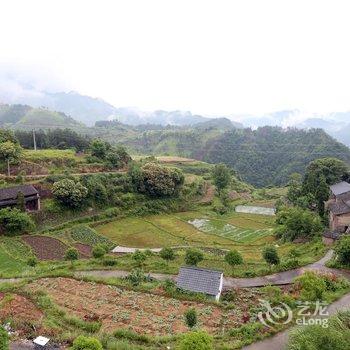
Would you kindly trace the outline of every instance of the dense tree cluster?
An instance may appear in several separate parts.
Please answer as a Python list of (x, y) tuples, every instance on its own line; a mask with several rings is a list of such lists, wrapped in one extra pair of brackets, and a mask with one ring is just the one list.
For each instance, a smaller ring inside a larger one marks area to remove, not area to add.
[(134, 166), (131, 170), (130, 175), (133, 183), (137, 191), (141, 193), (144, 193), (152, 197), (162, 197), (173, 196), (177, 194), (181, 188), (184, 183), (184, 176), (181, 170), (174, 168), (165, 167), (155, 163), (147, 163), (141, 167)]
[(16, 208), (5, 208), (0, 210), (0, 231), (4, 234), (10, 236), (21, 234), (27, 232), (29, 232), (34, 229), (35, 225), (31, 217), (27, 213), (23, 212)]
[[(82, 151), (87, 150), (90, 144), (90, 138), (86, 135), (81, 135), (70, 129), (66, 129), (57, 128), (53, 129), (45, 130), (40, 129), (35, 131), (35, 135), (36, 143), (38, 149), (49, 149), (47, 148), (66, 149), (73, 148), (77, 151)], [(15, 135), (19, 142), (22, 147), (26, 149), (33, 149), (34, 147), (33, 132), (31, 131), (16, 130)]]

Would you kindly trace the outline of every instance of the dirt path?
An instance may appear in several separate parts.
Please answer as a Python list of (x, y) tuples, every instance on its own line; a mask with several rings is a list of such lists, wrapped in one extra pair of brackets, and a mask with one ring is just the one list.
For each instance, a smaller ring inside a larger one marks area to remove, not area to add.
[[(331, 249), (322, 259), (312, 264), (296, 269), (278, 273), (261, 277), (249, 278), (240, 278), (224, 277), (224, 288), (229, 289), (237, 287), (245, 288), (254, 287), (259, 287), (269, 285), (283, 285), (292, 283), (293, 279), (308, 270), (323, 272), (330, 272), (336, 275), (345, 277), (350, 279), (350, 272), (328, 268), (324, 265), (332, 256), (333, 252)], [(89, 271), (78, 271), (75, 273), (76, 277), (82, 277), (89, 276), (105, 278), (118, 277), (124, 277), (128, 275), (129, 271), (113, 270), (93, 270)], [(150, 273), (149, 275), (154, 278), (161, 281), (168, 279), (176, 280), (177, 276), (175, 275), (156, 273)]]

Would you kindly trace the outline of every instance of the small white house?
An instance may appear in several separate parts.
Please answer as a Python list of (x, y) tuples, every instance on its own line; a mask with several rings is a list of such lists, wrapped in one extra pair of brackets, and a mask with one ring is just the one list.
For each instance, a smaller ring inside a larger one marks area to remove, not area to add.
[(215, 270), (201, 268), (189, 266), (185, 266), (180, 268), (179, 274), (177, 280), (177, 287), (181, 289), (193, 292), (202, 293), (214, 297), (216, 301), (219, 301), (222, 292), (223, 286), (223, 272)]

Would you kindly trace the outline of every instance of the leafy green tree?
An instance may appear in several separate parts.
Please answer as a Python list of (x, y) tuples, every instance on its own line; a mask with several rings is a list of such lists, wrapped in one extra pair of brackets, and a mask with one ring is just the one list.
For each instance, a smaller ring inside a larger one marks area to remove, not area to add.
[(119, 169), (126, 165), (131, 161), (131, 157), (130, 156), (123, 147), (112, 147), (106, 154), (106, 160), (111, 167)]
[(16, 205), (19, 210), (23, 212), (27, 211), (26, 210), (25, 203), (25, 199), (24, 195), (22, 191), (19, 191), (17, 195), (17, 205)]
[(298, 173), (292, 173), (290, 177), (290, 182), (289, 180), (288, 187), (287, 198), (291, 203), (295, 205), (299, 197), (301, 196), (302, 192), (302, 176)]
[(90, 147), (92, 156), (100, 159), (103, 160), (106, 158), (107, 152), (110, 148), (110, 145), (106, 142), (100, 139), (94, 139), (91, 143)]
[(213, 338), (205, 332), (203, 331), (195, 331), (193, 332), (189, 332), (184, 335), (181, 340), (179, 346), (179, 350), (212, 350), (213, 348)]
[(266, 246), (263, 251), (262, 256), (266, 262), (270, 265), (277, 265), (280, 263), (280, 259), (278, 255), (277, 249), (273, 246)]
[(187, 312), (184, 313), (185, 321), (186, 325), (191, 329), (195, 327), (197, 323), (197, 313), (195, 308), (191, 308), (185, 311)]
[(58, 181), (53, 184), (52, 192), (55, 199), (60, 203), (65, 206), (73, 208), (77, 208), (81, 207), (88, 194), (87, 188), (83, 186), (80, 182), (76, 182), (70, 179), (65, 179)]
[(175, 259), (175, 253), (173, 249), (168, 247), (164, 247), (160, 252), (160, 257), (166, 261), (167, 263)]
[(212, 172), (212, 175), (214, 183), (219, 193), (229, 185), (231, 181), (232, 177), (231, 171), (225, 164), (221, 163), (215, 165)]
[(303, 189), (304, 193), (316, 193), (318, 185), (319, 185), (320, 177), (324, 176), (327, 185), (331, 185), (337, 182), (347, 179), (349, 175), (349, 168), (345, 162), (339, 159), (335, 158), (327, 157), (329, 158), (322, 158), (312, 161), (307, 167), (303, 183)]
[(325, 211), (325, 203), (329, 198), (329, 186), (327, 185), (325, 176), (322, 174), (323, 175), (319, 176), (319, 181), (317, 189), (315, 193), (315, 198), (317, 202), (317, 206), (318, 212), (321, 217), (324, 217)]
[(336, 246), (335, 248), (336, 258), (337, 260), (340, 264), (349, 266), (350, 264), (350, 236), (345, 235), (338, 241)]
[(147, 259), (147, 255), (143, 252), (139, 250), (137, 250), (133, 253), (132, 258), (135, 262), (136, 262), (138, 266), (142, 266), (146, 260)]
[(299, 237), (304, 238), (311, 238), (322, 231), (323, 227), (319, 216), (313, 212), (309, 210), (298, 207), (285, 207), (277, 213), (276, 221), (279, 225), (276, 230), (276, 234), (281, 238), (286, 241), (292, 241)]
[(165, 167), (155, 163), (147, 163), (138, 170), (136, 166), (133, 170), (131, 175), (134, 185), (139, 192), (148, 194), (149, 196), (156, 197), (161, 197), (172, 196), (177, 195), (184, 183), (184, 176), (181, 170), (175, 168), (171, 168)]
[(199, 262), (201, 262), (204, 258), (204, 256), (202, 252), (198, 250), (194, 249), (188, 249), (185, 254), (185, 263), (188, 265), (197, 266)]
[(104, 248), (101, 244), (97, 244), (97, 245), (93, 247), (92, 252), (93, 257), (96, 258), (103, 258), (106, 252), (105, 247)]
[(239, 265), (243, 263), (243, 258), (241, 254), (236, 250), (232, 250), (232, 251), (227, 252), (225, 256), (225, 261), (232, 267), (236, 267), (234, 266)]
[(27, 213), (23, 212), (16, 208), (5, 208), (0, 210), (0, 228), (1, 232), (8, 236), (12, 236), (24, 233), (29, 232), (35, 228), (34, 222), (30, 216)]
[(98, 339), (92, 337), (80, 336), (75, 339), (71, 348), (71, 350), (103, 350), (103, 349), (102, 345)]
[(71, 261), (72, 267), (74, 261), (78, 260), (79, 256), (78, 250), (77, 249), (72, 247), (67, 249), (65, 255), (65, 260), (70, 261)]
[(10, 175), (10, 164), (14, 162), (17, 162), (20, 158), (22, 153), (22, 149), (19, 144), (11, 142), (12, 141), (5, 141), (7, 142), (0, 143), (0, 160), (5, 161), (7, 164), (7, 173), (9, 177)]
[(0, 349), (3, 350), (8, 350), (9, 348), (9, 338), (8, 333), (1, 325), (0, 327)]

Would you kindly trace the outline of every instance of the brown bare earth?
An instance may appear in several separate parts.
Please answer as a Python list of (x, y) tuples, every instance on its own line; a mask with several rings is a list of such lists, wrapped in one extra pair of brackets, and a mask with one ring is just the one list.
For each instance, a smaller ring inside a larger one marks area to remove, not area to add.
[(184, 332), (188, 329), (184, 322), (184, 312), (189, 308), (194, 307), (198, 313), (200, 326), (212, 334), (219, 334), (222, 329), (229, 329), (241, 325), (246, 305), (254, 299), (251, 295), (247, 295), (247, 300), (242, 303), (244, 309), (226, 310), (213, 304), (207, 304), (189, 301), (182, 301), (156, 294), (144, 293), (121, 289), (117, 287), (65, 278), (43, 278), (32, 283), (25, 287), (32, 291), (44, 290), (56, 304), (63, 308), (70, 314), (86, 320), (92, 317), (97, 318), (102, 322), (102, 331), (111, 332), (119, 328), (128, 328), (141, 334), (163, 335)]
[(28, 299), (20, 295), (14, 294), (5, 295), (1, 293), (0, 298), (0, 318), (1, 322), (6, 322), (10, 320), (12, 325), (21, 336), (21, 334), (26, 335), (34, 323), (38, 327), (40, 327), (42, 320), (44, 316), (42, 312)]
[(65, 253), (68, 247), (60, 241), (54, 238), (42, 236), (23, 236), (22, 238), (26, 244), (28, 244), (32, 249), (37, 258), (41, 260), (60, 260), (64, 259)]
[(88, 258), (92, 257), (92, 247), (89, 245), (81, 243), (76, 243), (72, 245), (78, 250), (78, 251), (81, 258)]

